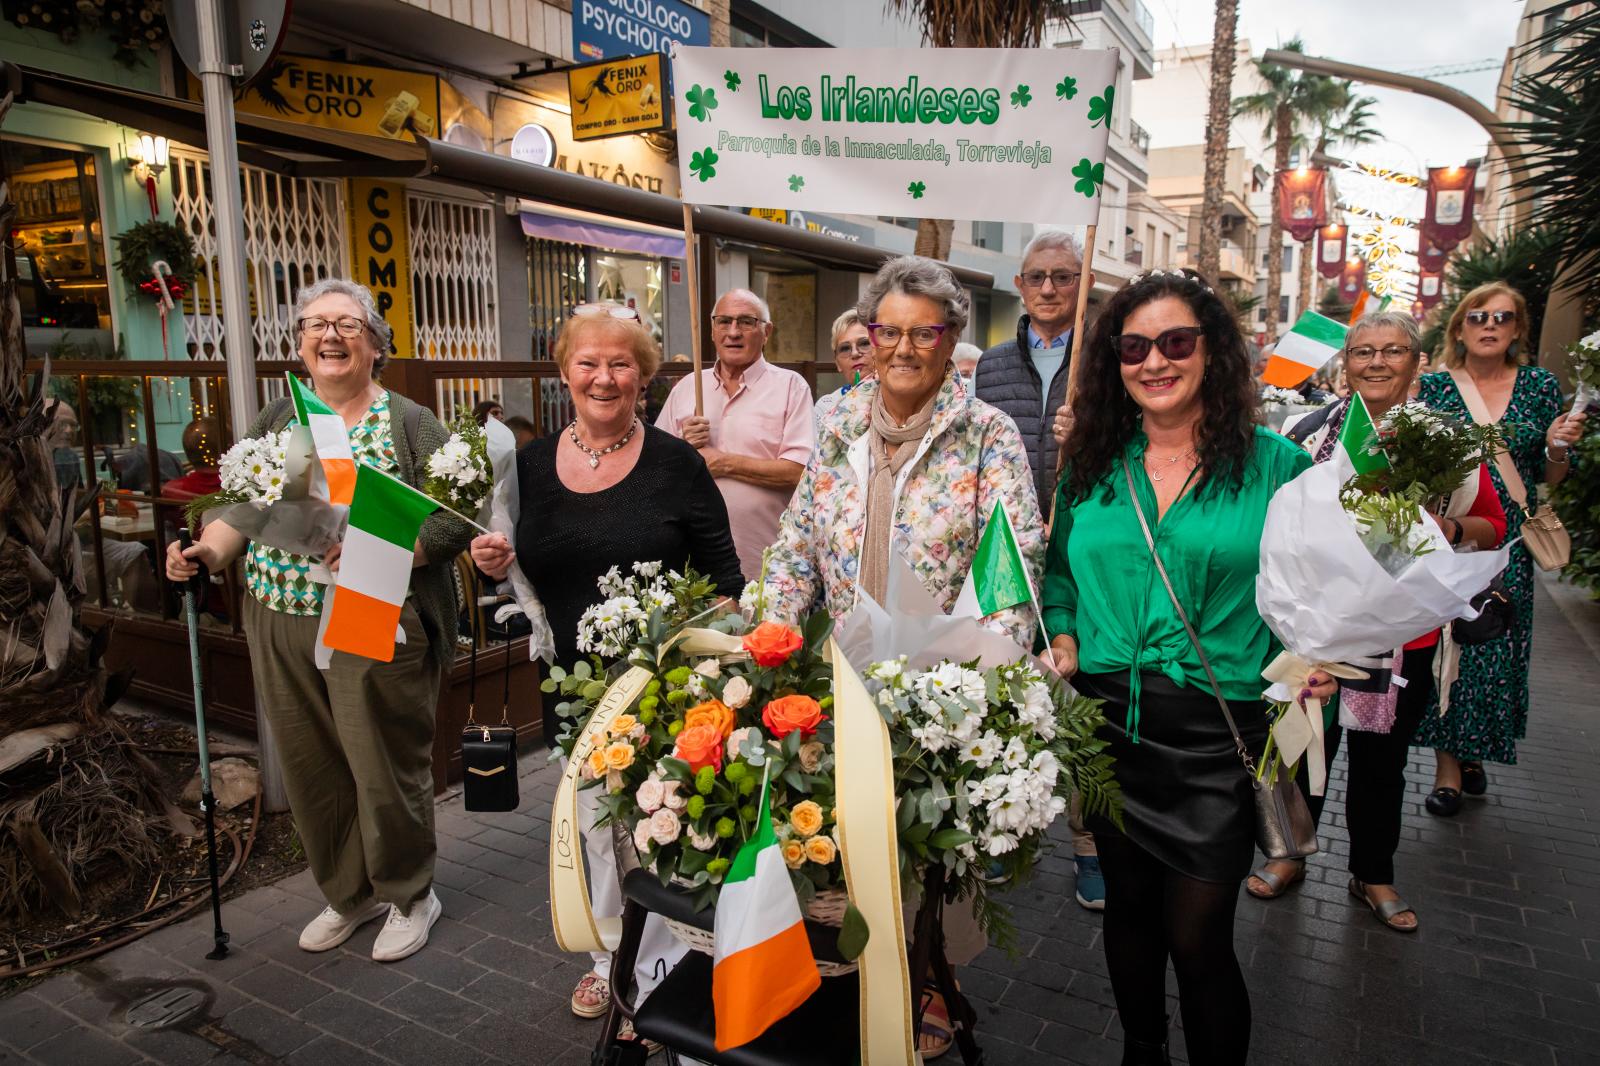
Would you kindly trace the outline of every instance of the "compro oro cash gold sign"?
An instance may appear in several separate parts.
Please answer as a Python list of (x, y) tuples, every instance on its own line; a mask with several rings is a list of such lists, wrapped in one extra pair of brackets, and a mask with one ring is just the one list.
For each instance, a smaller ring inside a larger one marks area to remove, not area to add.
[(671, 128), (671, 112), (665, 103), (666, 81), (662, 55), (657, 53), (604, 61), (568, 69), (573, 139), (579, 141)]

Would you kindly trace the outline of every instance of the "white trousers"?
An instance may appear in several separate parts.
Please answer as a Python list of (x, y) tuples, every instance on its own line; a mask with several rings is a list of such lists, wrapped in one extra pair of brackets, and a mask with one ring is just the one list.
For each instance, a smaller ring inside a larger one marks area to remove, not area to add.
[[(592, 911), (596, 917), (619, 917), (622, 912), (622, 897), (610, 825), (594, 828), (594, 820), (602, 813), (598, 801), (600, 792), (598, 787), (577, 790), (577, 801), (588, 868), (588, 884)], [(635, 1005), (641, 1003), (665, 977), (689, 949), (673, 936), (660, 915), (650, 913), (645, 923), (635, 968)], [(592, 953), (594, 972), (609, 980), (613, 958), (607, 953)]]

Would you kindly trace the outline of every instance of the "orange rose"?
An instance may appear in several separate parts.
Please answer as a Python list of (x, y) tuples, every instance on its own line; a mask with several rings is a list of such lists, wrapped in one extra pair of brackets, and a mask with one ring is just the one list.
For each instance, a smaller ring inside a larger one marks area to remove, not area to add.
[(692, 772), (698, 772), (702, 767), (709, 766), (720, 769), (722, 762), (723, 736), (713, 724), (699, 724), (682, 730), (677, 736), (673, 756), (687, 762)]
[(781, 739), (798, 728), (803, 737), (813, 736), (822, 721), (827, 720), (817, 701), (808, 696), (796, 694), (774, 699), (765, 706), (762, 713), (762, 720), (774, 737)]
[(807, 859), (812, 862), (821, 865), (827, 865), (833, 862), (836, 856), (836, 846), (830, 838), (825, 836), (815, 836), (804, 841), (804, 852)]
[(743, 647), (750, 653), (757, 664), (763, 667), (775, 667), (787, 662), (791, 656), (803, 646), (803, 638), (793, 630), (775, 622), (763, 622), (743, 638)]
[(691, 729), (699, 725), (709, 725), (715, 728), (722, 739), (726, 739), (734, 729), (736, 717), (734, 710), (718, 700), (713, 699), (689, 709), (686, 713), (684, 721), (685, 730)]

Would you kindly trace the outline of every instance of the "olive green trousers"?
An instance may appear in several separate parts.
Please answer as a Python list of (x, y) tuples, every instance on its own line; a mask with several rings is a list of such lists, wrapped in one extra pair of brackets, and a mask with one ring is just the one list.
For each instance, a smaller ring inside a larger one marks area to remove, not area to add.
[(313, 655), (320, 620), (274, 611), (245, 594), (244, 626), (249, 643), (256, 700), (271, 726), (291, 809), (312, 873), (329, 904), (344, 914), (374, 898), (406, 909), (430, 890), (436, 851), (431, 764), (435, 714), (440, 674), (419, 616), (408, 599), (400, 618), (407, 642), (396, 645), (394, 659), (389, 664), (336, 651), (326, 672), (316, 668)]

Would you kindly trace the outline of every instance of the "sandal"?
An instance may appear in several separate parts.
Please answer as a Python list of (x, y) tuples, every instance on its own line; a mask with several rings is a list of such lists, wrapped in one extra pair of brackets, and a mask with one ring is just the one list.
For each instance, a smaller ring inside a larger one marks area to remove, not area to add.
[(1352, 895), (1366, 904), (1373, 912), (1380, 922), (1389, 928), (1402, 933), (1415, 933), (1419, 925), (1398, 925), (1395, 920), (1401, 914), (1410, 913), (1416, 919), (1416, 911), (1401, 898), (1397, 897), (1393, 899), (1376, 902), (1367, 894), (1366, 885), (1358, 879), (1352, 877), (1349, 883), (1349, 890)]
[(1487, 790), (1487, 777), (1481, 761), (1460, 761), (1461, 790), (1464, 794), (1472, 796), (1483, 796)]
[(948, 1010), (944, 999), (934, 986), (925, 986), (922, 999), (923, 1012), (918, 1035), (918, 1050), (925, 1061), (935, 1059), (947, 1053), (954, 1042), (954, 1032), (948, 1016)]
[(659, 1052), (663, 1046), (660, 1042), (648, 1039), (641, 1039), (636, 1033), (631, 1020), (624, 1018), (620, 1024), (616, 1039), (620, 1041), (632, 1042), (641, 1041), (646, 1049), (646, 1057), (652, 1056)]
[(572, 1013), (578, 1017), (588, 1019), (598, 1018), (609, 1010), (611, 999), (608, 980), (591, 970), (581, 978), (571, 996), (570, 1004)]
[(1303, 858), (1298, 860), (1273, 860), (1292, 862), (1296, 867), (1295, 872), (1285, 878), (1271, 870), (1271, 863), (1265, 865), (1251, 876), (1268, 886), (1268, 891), (1262, 892), (1253, 887), (1247, 879), (1245, 888), (1248, 893), (1257, 899), (1268, 900), (1279, 898), (1290, 888), (1305, 880), (1308, 866)]

